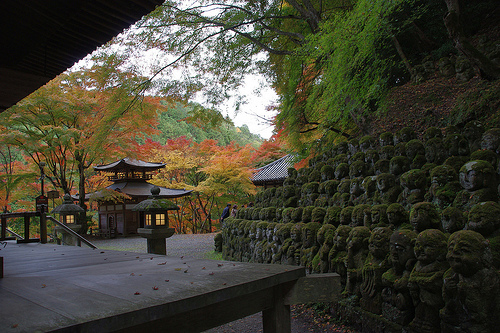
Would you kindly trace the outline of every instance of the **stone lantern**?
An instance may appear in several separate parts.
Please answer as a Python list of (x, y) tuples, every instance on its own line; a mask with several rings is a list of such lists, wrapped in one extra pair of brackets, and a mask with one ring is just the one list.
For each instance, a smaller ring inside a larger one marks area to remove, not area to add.
[(141, 212), (141, 217), (144, 227), (145, 228), (138, 228), (137, 231), (141, 237), (147, 238), (147, 249), (148, 253), (166, 255), (166, 238), (170, 237), (174, 234), (175, 230), (174, 228), (169, 228), (168, 217), (168, 210), (179, 210), (179, 207), (170, 201), (162, 198), (159, 195), (160, 191), (159, 187), (155, 186), (151, 190), (152, 195), (147, 199), (139, 203), (132, 208), (132, 210)]
[[(86, 211), (81, 207), (75, 204), (74, 204), (73, 200), (68, 192), (64, 196), (62, 204), (54, 208), (51, 213), (55, 214), (59, 214), (59, 220), (67, 227), (77, 232), (81, 229), (82, 225), (78, 223), (78, 214)], [(79, 239), (78, 241), (63, 228), (59, 226), (56, 226), (56, 232), (62, 232), (62, 240), (63, 244), (68, 245), (80, 245), (75, 243), (75, 241), (79, 243)]]

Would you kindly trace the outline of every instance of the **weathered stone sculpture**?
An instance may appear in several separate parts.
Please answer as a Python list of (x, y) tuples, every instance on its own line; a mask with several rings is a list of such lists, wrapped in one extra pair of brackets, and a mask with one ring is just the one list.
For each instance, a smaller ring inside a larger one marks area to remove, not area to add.
[(389, 226), (392, 230), (398, 230), (401, 228), (411, 228), (409, 221), (409, 215), (402, 205), (398, 203), (393, 203), (387, 207), (386, 213), (387, 215), (387, 219)]
[(356, 205), (360, 204), (364, 202), (364, 189), (362, 186), (363, 178), (359, 177), (360, 178), (355, 178), (351, 179), (350, 184), (350, 197), (349, 201), (351, 205)]
[(320, 248), (313, 260), (312, 266), (313, 272), (318, 273), (327, 273), (329, 269), (329, 265), (328, 256), (333, 245), (333, 237), (336, 229), (334, 225), (328, 224), (323, 224), (317, 233), (316, 237)]
[(442, 229), (445, 233), (450, 234), (460, 230), (463, 230), (465, 226), (466, 220), (465, 216), (461, 210), (455, 207), (450, 206), (445, 209), (441, 212), (441, 223)]
[(392, 203), (397, 201), (400, 191), (401, 193), (401, 188), (396, 183), (396, 177), (389, 173), (382, 173), (376, 177), (377, 183), (377, 192), (373, 196), (373, 203), (385, 204), (389, 205)]
[(287, 256), (287, 264), (292, 265), (300, 265), (300, 254), (302, 247), (302, 230), (305, 224), (300, 222), (292, 225), (290, 232), (290, 237), (292, 242), (288, 248), (286, 258)]
[(415, 316), (408, 328), (409, 332), (414, 332), (435, 333), (440, 332), (440, 323), (439, 310), (445, 305), (442, 296), (443, 276), (449, 266), (446, 260), (447, 244), (446, 236), (440, 231), (436, 229), (428, 229), (421, 232), (417, 237), (415, 244), (415, 253), (417, 261), (410, 275), (408, 283), (415, 309)]
[(400, 179), (400, 183), (403, 190), (398, 197), (397, 201), (404, 207), (409, 210), (416, 203), (424, 201), (424, 199), (426, 192), (426, 186), (427, 180), (424, 172), (419, 169), (413, 169), (408, 171), (401, 175)]
[(358, 301), (361, 296), (362, 271), (368, 252), (368, 248), (370, 236), (370, 228), (363, 226), (359, 226), (353, 228), (350, 232), (347, 241), (347, 256), (346, 261), (347, 273), (346, 286), (345, 291), (348, 295), (355, 296)]
[(371, 208), (371, 220), (370, 229), (373, 229), (377, 227), (386, 227), (388, 226), (387, 213), (387, 209), (388, 205), (384, 204), (380, 204), (378, 205), (373, 205)]
[(441, 138), (432, 138), (426, 142), (425, 151), (425, 156), (428, 163), (433, 163), (437, 165), (439, 165), (443, 163), (447, 157), (447, 155)]
[(362, 271), (362, 278), (360, 306), (364, 309), (375, 314), (382, 314), (382, 291), (383, 287), (382, 280), (382, 276), (391, 266), (389, 259), (389, 242), (392, 231), (389, 227), (378, 227), (373, 229), (369, 240), (369, 253), (364, 263)]
[(410, 164), (409, 169), (420, 169), (426, 162), (425, 153), (425, 149), (423, 144), (420, 140), (414, 139), (407, 142), (405, 149), (407, 158), (409, 159)]
[(500, 325), (500, 274), (491, 266), (491, 256), (487, 240), (480, 234), (474, 231), (465, 230), (456, 232), (449, 237), (447, 259), (451, 267), (444, 275), (443, 295), (445, 304), (440, 312), (441, 320), (441, 331), (445, 333), (480, 332), (498, 332)]
[(492, 128), (483, 133), (481, 141), (481, 149), (488, 149), (493, 151), (498, 154), (500, 153), (500, 128)]
[(451, 205), (454, 200), (456, 195), (461, 189), (460, 183), (458, 181), (458, 176), (453, 167), (446, 165), (441, 165), (433, 168), (430, 174), (431, 180), (431, 184), (425, 196), (425, 200), (434, 204), (443, 209)]
[(459, 179), (463, 190), (457, 194), (454, 200), (453, 205), (463, 210), (468, 211), (476, 204), (480, 202), (491, 201), (497, 201), (498, 197), (498, 194), (496, 190), (497, 185), (495, 172), (490, 163), (480, 160), (467, 162), (460, 170)]
[(465, 228), (479, 233), (489, 241), (491, 245), (491, 249), (493, 257), (493, 265), (499, 270), (500, 268), (500, 205), (496, 202), (491, 201), (487, 202), (482, 202), (473, 207), (470, 212), (468, 217), (468, 221)]
[(393, 232), (390, 239), (390, 258), (392, 267), (382, 275), (382, 282), (384, 286), (382, 293), (383, 302), (382, 307), (382, 313), (385, 318), (400, 325), (405, 326), (409, 324), (414, 317), (414, 308), (408, 285), (410, 274), (416, 261), (414, 250), (414, 244), (418, 235), (413, 231), (405, 229)]
[(310, 273), (312, 272), (312, 261), (316, 254), (319, 250), (319, 245), (317, 241), (317, 231), (321, 228), (321, 224), (317, 222), (309, 222), (303, 226), (302, 231), (302, 237), (303, 241), (302, 246), (300, 253), (300, 265), (306, 267), (306, 271)]
[(427, 229), (441, 229), (441, 223), (439, 213), (435, 205), (431, 203), (427, 202), (422, 202), (413, 206), (410, 212), (410, 223), (415, 231), (418, 233), (423, 231)]
[(328, 256), (330, 264), (329, 272), (335, 272), (339, 274), (341, 278), (341, 282), (344, 287), (346, 283), (347, 271), (345, 261), (347, 256), (347, 252), (346, 248), (347, 244), (347, 239), (352, 228), (346, 225), (340, 225), (336, 230), (333, 239), (333, 245)]

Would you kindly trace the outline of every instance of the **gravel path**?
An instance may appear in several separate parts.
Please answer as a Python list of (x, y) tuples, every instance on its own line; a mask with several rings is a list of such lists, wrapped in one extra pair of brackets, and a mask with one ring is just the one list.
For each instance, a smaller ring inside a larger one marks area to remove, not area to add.
[[(167, 255), (172, 256), (188, 256), (203, 259), (213, 259), (215, 255), (214, 252), (214, 239), (215, 233), (208, 234), (175, 234), (166, 240)], [(89, 240), (100, 249), (123, 251), (128, 251), (140, 253), (147, 253), (147, 240), (139, 236), (132, 236), (128, 237), (121, 237), (110, 239), (93, 238)]]
[[(220, 256), (214, 252), (214, 240), (215, 233), (209, 234), (175, 234), (166, 240), (167, 255), (172, 256), (188, 256), (201, 259), (220, 259)], [(309, 310), (309, 313), (297, 310), (292, 307), (291, 333), (298, 333), (308, 332), (312, 333), (335, 332), (344, 333), (355, 332), (342, 326), (326, 323), (316, 317)], [(111, 239), (90, 238), (90, 241), (100, 249), (108, 250), (127, 251), (142, 253), (147, 253), (146, 239), (139, 236), (133, 236), (129, 237), (122, 237)], [(206, 331), (203, 333), (251, 333), (262, 332), (262, 314), (258, 313), (218, 327)]]

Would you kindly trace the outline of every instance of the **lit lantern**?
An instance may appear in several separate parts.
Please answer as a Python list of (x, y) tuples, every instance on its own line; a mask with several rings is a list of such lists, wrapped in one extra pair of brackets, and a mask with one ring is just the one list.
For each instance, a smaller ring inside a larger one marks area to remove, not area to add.
[(170, 201), (162, 198), (159, 196), (160, 188), (156, 186), (151, 189), (152, 195), (147, 199), (142, 201), (133, 207), (132, 210), (141, 212), (141, 217), (144, 227), (145, 228), (138, 228), (137, 231), (142, 237), (147, 238), (147, 245), (148, 253), (161, 254), (166, 255), (166, 238), (171, 237), (175, 231), (175, 228), (169, 228), (168, 217), (168, 210), (179, 210), (179, 207)]
[[(86, 211), (83, 208), (75, 204), (74, 204), (73, 200), (67, 192), (64, 196), (62, 204), (54, 208), (51, 213), (59, 214), (59, 219), (62, 224), (71, 229), (75, 232), (79, 232), (82, 226), (78, 221), (78, 214)], [(62, 242), (66, 245), (76, 245), (80, 246), (80, 241), (67, 232), (65, 229), (60, 226), (56, 226), (56, 232), (60, 232), (62, 235)]]
[(62, 204), (54, 208), (52, 212), (53, 213), (59, 214), (59, 218), (62, 223), (66, 225), (71, 225), (71, 226), (76, 224), (78, 220), (77, 215), (85, 211), (83, 208), (75, 204), (74, 204), (73, 200), (67, 192), (64, 196)]

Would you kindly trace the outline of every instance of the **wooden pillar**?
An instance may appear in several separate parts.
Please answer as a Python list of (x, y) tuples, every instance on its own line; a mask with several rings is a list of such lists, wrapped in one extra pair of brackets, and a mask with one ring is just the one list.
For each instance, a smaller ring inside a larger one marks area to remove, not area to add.
[(0, 257), (0, 278), (3, 278), (3, 257)]
[(47, 226), (46, 213), (42, 212), (40, 216), (40, 240), (42, 244), (46, 244), (47, 242)]
[(29, 240), (30, 238), (29, 232), (30, 222), (30, 217), (26, 215), (24, 217), (24, 238), (25, 240)]
[(273, 305), (272, 307), (266, 310), (262, 311), (263, 317), (263, 333), (291, 333), (291, 326), (290, 305), (285, 305), (285, 296), (288, 292), (289, 288), (283, 285), (279, 285), (274, 288)]
[(0, 239), (5, 239), (6, 237), (7, 222), (7, 218), (5, 216), (1, 216), (1, 232)]

